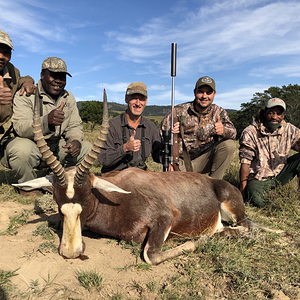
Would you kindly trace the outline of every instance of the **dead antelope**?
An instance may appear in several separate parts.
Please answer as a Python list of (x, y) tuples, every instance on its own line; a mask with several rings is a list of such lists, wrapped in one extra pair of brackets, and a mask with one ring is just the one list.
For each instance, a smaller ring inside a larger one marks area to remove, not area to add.
[[(53, 185), (53, 195), (63, 219), (63, 233), (59, 248), (59, 253), (66, 258), (76, 258), (83, 254), (85, 247), (82, 238), (82, 228), (85, 227), (94, 232), (129, 242), (144, 243), (143, 256), (146, 262), (154, 265), (178, 256), (184, 251), (193, 252), (202, 240), (189, 241), (180, 246), (164, 252), (159, 250), (166, 239), (175, 235), (187, 237), (211, 236), (215, 233), (226, 234), (238, 233), (242, 230), (248, 230), (249, 226), (246, 220), (245, 208), (241, 194), (237, 188), (223, 180), (212, 179), (205, 175), (195, 173), (177, 172), (150, 172), (132, 168), (126, 169), (111, 177), (103, 178), (93, 175), (89, 170), (104, 144), (108, 130), (108, 115), (106, 94), (104, 89), (104, 115), (100, 134), (91, 151), (78, 168), (72, 167), (65, 170), (49, 149), (44, 139), (39, 121), (39, 100), (35, 105), (34, 130), (36, 142), (44, 158), (55, 174), (51, 177), (40, 178), (17, 185), (35, 188), (40, 188)], [(238, 227), (224, 227), (222, 221), (238, 225)]]

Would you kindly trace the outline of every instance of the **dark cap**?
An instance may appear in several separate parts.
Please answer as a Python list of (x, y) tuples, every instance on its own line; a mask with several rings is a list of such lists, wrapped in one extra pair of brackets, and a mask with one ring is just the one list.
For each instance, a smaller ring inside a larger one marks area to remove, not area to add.
[(147, 97), (148, 97), (147, 90), (147, 88), (145, 84), (141, 82), (132, 82), (128, 87), (126, 91), (126, 95), (139, 94), (141, 94)]
[(207, 76), (205, 76), (200, 78), (199, 78), (197, 82), (196, 81), (195, 89), (196, 89), (204, 85), (208, 85), (209, 86), (215, 91), (215, 81), (211, 78)]
[(0, 44), (4, 44), (8, 46), (13, 50), (13, 48), (12, 41), (8, 34), (1, 30), (0, 31)]
[(42, 64), (42, 70), (47, 69), (52, 72), (60, 72), (65, 73), (71, 77), (73, 77), (67, 71), (67, 67), (65, 62), (60, 58), (54, 57), (49, 57), (45, 59)]
[(265, 109), (271, 108), (276, 106), (280, 106), (281, 107), (286, 111), (286, 105), (284, 101), (279, 98), (272, 98), (274, 99), (270, 99), (267, 103), (266, 102)]

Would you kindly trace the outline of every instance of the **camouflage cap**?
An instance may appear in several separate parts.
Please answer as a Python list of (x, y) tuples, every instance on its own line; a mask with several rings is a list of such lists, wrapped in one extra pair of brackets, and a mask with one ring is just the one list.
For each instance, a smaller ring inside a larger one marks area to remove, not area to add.
[(139, 94), (141, 94), (147, 97), (148, 97), (147, 90), (147, 88), (145, 84), (141, 82), (132, 82), (128, 87), (126, 91), (126, 95)]
[(195, 89), (196, 89), (204, 85), (208, 85), (209, 86), (215, 91), (215, 81), (211, 78), (207, 76), (205, 76), (200, 78), (199, 78), (197, 82), (196, 81)]
[(1, 30), (0, 31), (0, 44), (4, 44), (8, 46), (13, 50), (13, 48), (12, 41), (8, 34)]
[(49, 57), (45, 59), (42, 64), (42, 70), (47, 69), (52, 72), (60, 72), (65, 73), (71, 77), (73, 77), (67, 71), (67, 67), (65, 62), (60, 58), (56, 57)]
[(281, 106), (284, 110), (285, 112), (286, 110), (286, 105), (284, 101), (279, 98), (272, 98), (274, 99), (270, 99), (267, 103), (266, 102), (265, 109), (270, 108), (277, 106)]

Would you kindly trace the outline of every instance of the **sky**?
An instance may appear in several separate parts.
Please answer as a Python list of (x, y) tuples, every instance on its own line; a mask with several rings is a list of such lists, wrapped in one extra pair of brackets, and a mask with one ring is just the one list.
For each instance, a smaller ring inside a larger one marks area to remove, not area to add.
[[(300, 7), (300, 1), (280, 0), (276, 1), (260, 0), (147, 0), (59, 0), (46, 1), (36, 0), (0, 0), (1, 8), (0, 29), (8, 33), (11, 37), (14, 48), (11, 61), (20, 71), (22, 76), (29, 75), (38, 81), (40, 77), (41, 66), (44, 59), (51, 56), (57, 56), (65, 61), (72, 78), (67, 78), (66, 89), (73, 93), (77, 101), (96, 100), (102, 101), (103, 89), (106, 90), (108, 101), (125, 104), (124, 97), (127, 87), (131, 82), (142, 81), (148, 86), (148, 105), (171, 105), (172, 81), (175, 89), (174, 105), (193, 100), (195, 83), (201, 76), (209, 76), (215, 80), (217, 93), (213, 102), (226, 109), (241, 109), (241, 103), (250, 102), (256, 92), (262, 92), (272, 86), (280, 86), (299, 83), (300, 71)], [(177, 43), (176, 76), (171, 76), (171, 43)]]

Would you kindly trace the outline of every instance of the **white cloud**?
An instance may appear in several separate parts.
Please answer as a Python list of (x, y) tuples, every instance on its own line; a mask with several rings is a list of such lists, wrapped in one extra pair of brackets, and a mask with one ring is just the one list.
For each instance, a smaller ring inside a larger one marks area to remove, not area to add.
[(218, 94), (218, 92), (216, 95), (214, 101), (216, 104), (226, 109), (235, 109), (239, 110), (240, 108), (241, 103), (245, 103), (250, 102), (256, 92), (263, 92), (263, 91), (268, 89), (270, 87), (266, 85), (257, 84), (255, 85), (247, 86), (236, 89), (231, 91)]
[(178, 18), (177, 23), (168, 26), (174, 15), (166, 15), (150, 20), (132, 32), (115, 31), (106, 33), (110, 41), (106, 46), (109, 51), (116, 51), (120, 54), (119, 59), (141, 63), (155, 59), (162, 62), (158, 68), (147, 69), (148, 72), (157, 73), (168, 70), (166, 66), (169, 52), (166, 46), (175, 41), (178, 43), (178, 66), (183, 74), (192, 69), (200, 73), (206, 70), (217, 70), (221, 68), (231, 68), (253, 59), (268, 56), (298, 54), (300, 50), (300, 44), (297, 39), (290, 38), (291, 35), (299, 35), (300, 29), (300, 3), (293, 1), (215, 1), (210, 4), (195, 9), (186, 15), (180, 16), (178, 11), (174, 12)]

